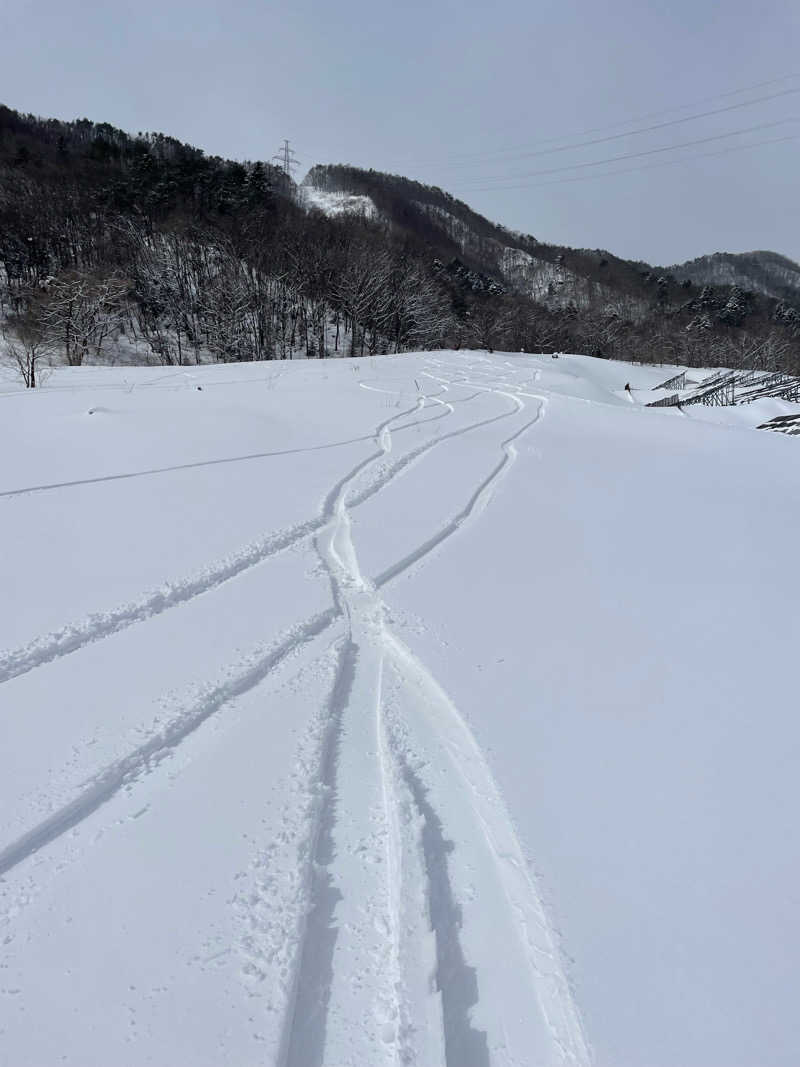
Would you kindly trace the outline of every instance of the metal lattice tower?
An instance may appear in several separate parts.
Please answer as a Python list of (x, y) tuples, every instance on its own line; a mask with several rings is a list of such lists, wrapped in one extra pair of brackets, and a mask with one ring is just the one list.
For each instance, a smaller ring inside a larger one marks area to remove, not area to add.
[(280, 166), (287, 178), (292, 178), (292, 172), (299, 164), (294, 152), (291, 148), (289, 140), (285, 139), (281, 150), (272, 157)]

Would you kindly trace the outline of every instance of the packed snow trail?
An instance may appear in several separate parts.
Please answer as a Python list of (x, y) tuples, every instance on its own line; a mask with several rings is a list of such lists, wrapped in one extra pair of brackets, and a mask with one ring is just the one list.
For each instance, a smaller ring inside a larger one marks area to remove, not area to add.
[[(356, 991), (356, 1005), (349, 1005), (333, 992), (338, 976), (346, 974), (348, 987), (355, 981), (377, 981), (387, 962), (381, 948), (386, 932), (375, 922), (374, 911), (380, 912), (379, 894), (385, 889), (379, 877), (366, 890), (373, 912), (366, 954), (357, 936), (345, 965), (335, 958), (338, 937), (330, 929), (334, 909), (340, 900), (345, 908), (352, 899), (341, 890), (349, 884), (334, 869), (334, 858), (343, 851), (338, 838), (341, 811), (348, 812), (346, 789), (352, 785), (371, 809), (377, 804), (376, 785), (369, 777), (370, 762), (364, 763), (364, 754), (370, 750), (369, 722), (353, 721), (350, 709), (380, 699), (381, 658), (369, 656), (368, 630), (379, 622), (372, 614), (350, 537), (350, 521), (344, 503), (350, 484), (391, 449), (390, 423), (410, 414), (406, 411), (383, 422), (374, 433), (381, 452), (366, 459), (330, 490), (323, 507), (324, 526), (317, 539), (318, 552), (329, 576), (335, 611), (346, 618), (349, 632), (340, 650), (337, 674), (328, 710), (330, 724), (321, 759), (319, 780), (326, 791), (310, 853), (312, 868), (308, 914), (297, 964), (293, 996), (288, 1006), (284, 1042), (285, 1067), (306, 1067), (323, 1061), (329, 1039), (338, 1047), (334, 1024), (337, 1019), (350, 1031), (359, 1015), (360, 993)], [(356, 1026), (349, 1043), (356, 1062), (380, 1063), (381, 1052), (389, 1048), (385, 1030), (396, 1022), (397, 1009), (391, 988), (383, 990), (379, 1037), (365, 1019)], [(381, 847), (370, 828), (361, 828), (359, 849), (374, 857)], [(338, 925), (348, 927), (357, 924), (358, 916), (337, 917)], [(347, 767), (353, 757), (356, 766)]]
[[(331, 521), (316, 540), (331, 581), (334, 603), (346, 619), (348, 634), (341, 648), (330, 712), (335, 743), (329, 746), (320, 776), (327, 793), (314, 855), (313, 886), (294, 999), (287, 1014), (286, 1066), (418, 1063), (427, 1067), (487, 1067), (491, 1064), (520, 1064), (533, 1055), (537, 1064), (588, 1064), (588, 1050), (548, 923), (508, 817), (466, 726), (427, 673), (389, 630), (377, 588), (430, 553), (484, 507), (494, 486), (517, 456), (512, 444), (539, 420), (541, 410), (501, 444), (504, 458), (476, 488), (466, 507), (441, 531), (373, 585), (361, 575), (347, 505), (348, 491), (364, 468), (334, 488), (325, 507)], [(427, 791), (385, 722), (383, 680), (387, 655), (395, 671), (416, 686), (416, 703), (433, 707), (426, 720), (436, 722), (444, 703), (446, 718), (457, 724), (458, 748), (472, 771), (465, 778), (469, 793), (460, 814), (480, 870), (494, 867), (494, 876), (485, 874), (482, 901), (492, 901), (491, 915), (505, 914), (520, 955), (519, 1002), (509, 1009), (508, 998), (493, 992), (495, 963), (482, 951), (479, 971), (488, 985), (482, 996), (491, 1004), (492, 1035), (472, 1028), (469, 1010), (480, 1001), (476, 971), (467, 965), (459, 942), (460, 910), (452, 887), (442, 822), (427, 799)], [(429, 934), (415, 923), (418, 899), (409, 908), (404, 866), (423, 873)], [(431, 933), (435, 944), (437, 997), (432, 999), (418, 961), (431, 958)], [(385, 453), (391, 450), (391, 422), (380, 428), (379, 439)], [(401, 828), (403, 810), (419, 837)], [(412, 1024), (421, 1017), (428, 1021), (423, 1030)], [(512, 396), (516, 413), (525, 405)]]

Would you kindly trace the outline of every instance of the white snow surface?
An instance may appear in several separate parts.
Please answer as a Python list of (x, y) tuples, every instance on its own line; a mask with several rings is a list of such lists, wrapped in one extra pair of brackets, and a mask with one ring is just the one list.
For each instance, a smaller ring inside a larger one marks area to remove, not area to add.
[(377, 211), (373, 200), (368, 196), (343, 192), (322, 190), (312, 185), (303, 184), (299, 188), (299, 192), (302, 202), (309, 207), (314, 207), (331, 217), (340, 216), (346, 214), (355, 214), (370, 218), (376, 217)]
[(456, 352), (316, 362), (175, 369), (60, 369), (41, 390), (21, 392), (6, 377), (0, 399), (0, 581), (0, 1064), (10, 1067), (121, 1065), (269, 1067), (786, 1067), (799, 1063), (800, 899), (796, 569), (800, 503), (800, 440), (755, 430), (759, 411), (645, 409), (668, 370), (571, 357)]

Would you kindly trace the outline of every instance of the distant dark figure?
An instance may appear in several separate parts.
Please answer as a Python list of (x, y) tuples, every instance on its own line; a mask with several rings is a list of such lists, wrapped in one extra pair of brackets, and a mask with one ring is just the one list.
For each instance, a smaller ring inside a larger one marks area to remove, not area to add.
[(626, 392), (631, 393), (631, 388), (629, 383), (626, 383), (625, 388), (624, 386)]

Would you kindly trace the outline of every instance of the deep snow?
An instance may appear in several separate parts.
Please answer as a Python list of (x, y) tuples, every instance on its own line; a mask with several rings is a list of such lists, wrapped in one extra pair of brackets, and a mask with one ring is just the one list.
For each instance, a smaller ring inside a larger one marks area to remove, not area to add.
[(799, 440), (755, 430), (768, 408), (649, 410), (641, 406), (670, 371), (589, 359), (442, 352), (351, 360), (174, 369), (62, 369), (32, 394), (4, 380), (0, 400), (3, 611), (0, 615), (0, 1064), (17, 1067), (57, 1064), (497, 1067), (568, 1064), (604, 1067), (774, 1067), (800, 1062), (795, 996), (800, 958), (796, 683), (797, 611), (792, 595), (800, 515)]

